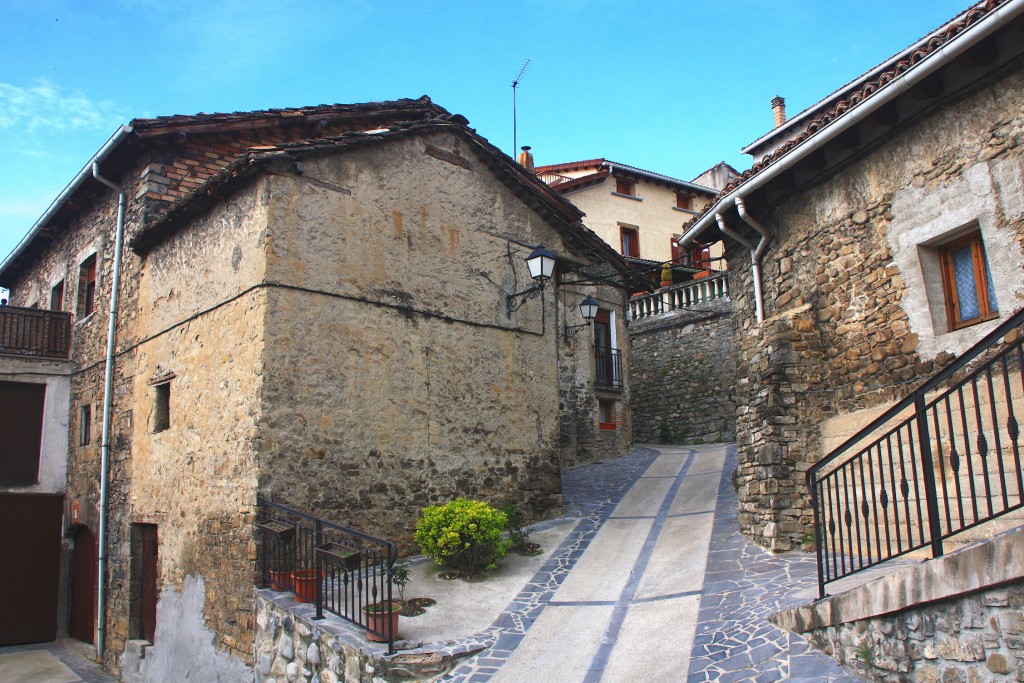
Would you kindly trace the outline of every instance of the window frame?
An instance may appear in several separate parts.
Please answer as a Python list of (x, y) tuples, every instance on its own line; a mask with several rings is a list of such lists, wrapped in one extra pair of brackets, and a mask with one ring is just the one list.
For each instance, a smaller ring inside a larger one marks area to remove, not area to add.
[(59, 312), (64, 311), (65, 283), (63, 278), (51, 287), (50, 292), (50, 310)]
[[(620, 224), (620, 251), (623, 256), (634, 258), (640, 258), (639, 233), (639, 228), (636, 226), (624, 225)], [(627, 253), (625, 239), (627, 234), (631, 234), (633, 244), (635, 248), (635, 253)]]
[(79, 413), (79, 447), (84, 447), (92, 444), (92, 407), (90, 403), (85, 403), (80, 406)]
[[(995, 319), (999, 317), (998, 301), (994, 308), (989, 298), (989, 267), (980, 230), (974, 230), (951, 241), (937, 246), (947, 319), (947, 327), (949, 331), (954, 331)], [(966, 319), (960, 318), (960, 297), (954, 269), (953, 253), (965, 247), (970, 247), (976, 294), (979, 311), (978, 317)]]
[(77, 319), (82, 320), (90, 316), (95, 310), (96, 289), (98, 264), (97, 254), (94, 252), (81, 261), (79, 268)]
[(171, 380), (167, 379), (153, 385), (154, 391), (154, 405), (153, 426), (152, 433), (158, 433), (166, 431), (171, 427), (170, 417)]
[(688, 211), (694, 211), (693, 205), (695, 197), (691, 194), (684, 191), (676, 190), (676, 208)]
[(637, 184), (636, 181), (628, 178), (616, 176), (615, 179), (616, 186), (615, 193), (619, 195), (630, 197), (637, 197), (637, 192), (636, 188)]
[[(597, 415), (598, 427), (599, 431), (617, 431), (619, 423), (617, 419), (618, 410), (616, 408), (617, 401), (613, 399), (597, 398)], [(605, 420), (601, 420), (603, 411)]]

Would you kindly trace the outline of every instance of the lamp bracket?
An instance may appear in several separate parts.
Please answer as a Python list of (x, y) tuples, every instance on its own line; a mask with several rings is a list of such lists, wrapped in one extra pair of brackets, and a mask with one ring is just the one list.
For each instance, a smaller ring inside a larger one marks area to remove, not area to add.
[(544, 289), (544, 280), (540, 283), (519, 292), (508, 294), (506, 300), (506, 311), (508, 318), (530, 299), (537, 298)]

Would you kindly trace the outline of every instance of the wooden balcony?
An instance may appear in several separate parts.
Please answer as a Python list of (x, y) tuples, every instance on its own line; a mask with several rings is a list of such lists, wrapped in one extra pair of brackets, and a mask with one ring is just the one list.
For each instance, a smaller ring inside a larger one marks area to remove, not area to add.
[(8, 306), (0, 306), (0, 354), (48, 358), (67, 359), (70, 355), (70, 345), (72, 318), (71, 313), (65, 312)]

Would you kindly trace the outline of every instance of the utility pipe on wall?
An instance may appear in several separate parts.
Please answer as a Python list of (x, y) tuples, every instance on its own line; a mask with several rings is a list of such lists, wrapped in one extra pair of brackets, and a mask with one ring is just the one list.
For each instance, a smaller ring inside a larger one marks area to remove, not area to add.
[(118, 205), (113, 270), (110, 296), (107, 345), (105, 366), (101, 452), (101, 482), (99, 511), (97, 625), (97, 655), (102, 658), (105, 648), (106, 615), (107, 521), (108, 483), (109, 473), (111, 413), (114, 353), (119, 286), (123, 245), (124, 220), (126, 197), (123, 189), (100, 175), (98, 162), (92, 162), (92, 174), (95, 179), (118, 193)]
[(760, 260), (768, 244), (768, 235), (763, 226), (747, 212), (745, 202), (742, 196), (736, 195), (734, 202), (741, 219), (760, 234), (760, 240), (756, 246), (742, 235), (731, 228), (727, 223), (725, 217), (721, 212), (715, 213), (715, 218), (722, 232), (738, 242), (750, 251), (755, 301), (756, 319), (759, 324), (764, 321), (764, 312), (762, 282)]

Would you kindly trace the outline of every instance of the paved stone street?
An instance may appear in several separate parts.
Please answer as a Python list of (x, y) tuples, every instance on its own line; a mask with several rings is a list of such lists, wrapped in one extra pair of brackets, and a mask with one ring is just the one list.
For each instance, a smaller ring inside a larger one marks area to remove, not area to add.
[(572, 532), (488, 631), (473, 638), (490, 648), (465, 662), (442, 680), (453, 682), (581, 681), (585, 683), (629, 681), (772, 681), (787, 680), (850, 683), (860, 680), (843, 672), (834, 661), (766, 621), (768, 615), (798, 602), (795, 593), (807, 594), (816, 582), (813, 557), (806, 554), (773, 555), (743, 540), (736, 526), (737, 501), (729, 476), (735, 466), (735, 448), (722, 445), (639, 448), (627, 456), (566, 472), (563, 481), (568, 516), (579, 518)]

